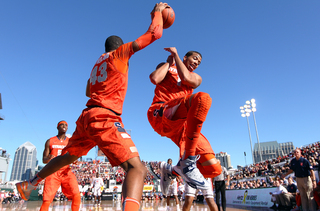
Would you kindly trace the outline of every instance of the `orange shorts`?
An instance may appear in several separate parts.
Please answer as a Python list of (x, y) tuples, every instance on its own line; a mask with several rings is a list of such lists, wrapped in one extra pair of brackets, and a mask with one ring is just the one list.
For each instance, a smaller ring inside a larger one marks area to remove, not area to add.
[[(180, 158), (183, 154), (185, 149), (185, 143), (186, 135), (185, 135), (187, 123), (186, 119), (187, 115), (188, 109), (186, 105), (189, 100), (191, 95), (187, 95), (187, 96), (179, 98), (163, 103), (156, 103), (151, 106), (148, 111), (148, 118), (149, 122), (154, 130), (159, 134), (166, 137), (170, 138), (180, 149)], [(201, 154), (199, 155), (208, 154), (215, 154), (209, 142), (202, 133), (200, 135), (196, 150), (196, 154)], [(175, 120), (171, 120), (170, 117), (174, 114), (178, 114), (179, 118), (177, 119), (175, 115)]]
[[(152, 105), (151, 106), (148, 111), (148, 120), (152, 127), (159, 135), (167, 137), (171, 139), (178, 136), (179, 140), (182, 136), (183, 132), (186, 125), (186, 115), (185, 116), (175, 120), (171, 120), (170, 116), (172, 116), (171, 113), (175, 113), (178, 109), (181, 110), (185, 110), (185, 115), (186, 113), (187, 115), (187, 110), (185, 104), (187, 100), (186, 96), (181, 98), (179, 98), (163, 103), (156, 103)], [(175, 142), (178, 146), (179, 144)]]
[(61, 186), (62, 191), (67, 198), (70, 199), (79, 194), (80, 194), (78, 186), (77, 178), (76, 177), (69, 167), (63, 167), (63, 168), (59, 170), (51, 175), (45, 178), (44, 188), (43, 197), (43, 201), (48, 201), (52, 202), (59, 187)]
[(82, 113), (78, 119), (76, 123), (76, 129), (69, 141), (67, 146), (63, 150), (63, 154), (67, 152), (71, 155), (74, 155), (80, 157), (87, 154), (89, 151), (91, 149), (97, 145), (101, 150), (107, 157), (112, 166), (118, 166), (124, 162), (134, 157), (138, 157), (139, 154), (129, 134), (125, 130), (120, 116), (118, 116), (111, 111), (107, 109), (98, 107), (84, 109)]

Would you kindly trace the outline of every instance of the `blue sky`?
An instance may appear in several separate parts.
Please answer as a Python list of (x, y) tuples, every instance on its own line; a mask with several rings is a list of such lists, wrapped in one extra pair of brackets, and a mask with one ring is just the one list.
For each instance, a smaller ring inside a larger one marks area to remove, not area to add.
[[(252, 98), (256, 98), (257, 110), (255, 114), (260, 142), (276, 141), (281, 142), (292, 142), (296, 147), (319, 141), (320, 131), (319, 93), (320, 40), (320, 0), (302, 1), (293, 0), (273, 1), (260, 1), (254, 0), (230, 1), (168, 1), (175, 11), (176, 15), (175, 23), (168, 29), (164, 30), (162, 38), (133, 56), (130, 62), (128, 93), (124, 104), (123, 122), (126, 128), (131, 130), (132, 137), (137, 146), (142, 160), (151, 161), (167, 160), (170, 156), (177, 163), (179, 149), (168, 139), (160, 136), (154, 132), (147, 120), (147, 110), (152, 101), (154, 87), (148, 77), (158, 64), (166, 60), (168, 53), (162, 48), (175, 46), (181, 58), (188, 50), (196, 50), (202, 53), (203, 57), (202, 63), (196, 71), (203, 79), (203, 83), (195, 91), (209, 92), (213, 102), (202, 131), (210, 142), (215, 152), (226, 152), (231, 155), (232, 166), (245, 165), (244, 152), (248, 153), (246, 159), (248, 164), (252, 163), (248, 130), (246, 119), (241, 117), (239, 107)], [(0, 146), (9, 152), (13, 160), (15, 150), (27, 140), (37, 147), (40, 165), (45, 141), (49, 138), (57, 134), (56, 125), (59, 120), (66, 120), (69, 124), (68, 133), (72, 134), (75, 128), (75, 123), (88, 99), (85, 95), (85, 86), (94, 63), (104, 51), (104, 41), (109, 36), (115, 34), (123, 38), (125, 42), (133, 41), (146, 31), (151, 21), (150, 13), (156, 1), (151, 0), (145, 1), (34, 1), (0, 1), (0, 89), (3, 107), (0, 113), (6, 119), (0, 122)], [(257, 142), (252, 116), (250, 122), (253, 143)], [(95, 157), (93, 149), (87, 157)], [(7, 180), (10, 179), (12, 159)]]

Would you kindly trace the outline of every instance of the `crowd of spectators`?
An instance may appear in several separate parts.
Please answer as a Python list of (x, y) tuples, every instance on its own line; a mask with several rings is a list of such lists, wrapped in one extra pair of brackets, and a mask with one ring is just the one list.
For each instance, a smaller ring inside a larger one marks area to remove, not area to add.
[[(285, 174), (289, 169), (289, 162), (294, 156), (293, 152), (292, 152), (284, 156), (274, 159), (265, 161), (255, 164), (247, 166), (239, 170), (234, 171), (230, 176), (230, 185), (227, 189), (249, 189), (254, 188), (273, 187), (275, 186), (274, 181), (277, 180), (281, 181), (281, 175)], [(307, 146), (301, 147), (302, 156), (308, 160), (313, 165), (314, 171), (318, 172), (319, 161), (319, 157), (320, 149), (319, 142), (312, 144)], [(319, 181), (319, 177), (316, 173), (317, 181)], [(282, 182), (286, 183), (286, 179)]]
[(21, 198), (18, 194), (13, 191), (3, 190), (0, 189), (0, 203), (3, 204), (13, 203), (21, 200)]
[[(247, 166), (234, 171), (229, 171), (230, 179), (230, 184), (226, 188), (231, 190), (240, 189), (251, 189), (258, 188), (275, 187), (275, 181), (278, 180), (282, 185), (287, 185), (286, 179), (281, 179), (281, 177), (285, 172), (289, 170), (289, 162), (294, 157), (293, 153), (288, 153), (290, 154), (275, 159), (269, 160)], [(107, 162), (102, 162), (99, 160), (91, 160), (89, 161), (77, 161), (70, 165), (77, 178), (80, 191), (82, 194), (82, 199), (91, 200), (92, 198), (92, 193), (91, 189), (92, 185), (92, 181), (96, 173), (99, 172), (105, 184), (106, 189), (109, 185), (110, 180), (116, 181), (116, 185), (122, 185), (126, 172), (120, 167), (113, 167)], [(142, 161), (148, 170), (148, 172), (144, 182), (145, 185), (152, 185), (157, 184), (161, 176), (159, 166), (160, 161), (150, 161), (152, 162)], [(309, 161), (313, 166), (315, 170), (318, 170), (320, 150), (319, 142), (307, 146), (301, 147), (302, 156), (309, 160)], [(162, 195), (158, 190), (154, 189), (153, 191), (145, 192), (143, 198), (144, 200), (163, 199)], [(62, 193), (57, 193), (56, 200), (66, 200)], [(12, 193), (9, 198), (16, 200), (17, 196), (12, 196)], [(1, 196), (2, 201), (4, 201), (3, 193)], [(43, 187), (43, 181), (39, 187)], [(316, 179), (319, 180), (318, 174)], [(8, 199), (5, 201), (13, 201)]]
[[(288, 181), (281, 179), (281, 175), (289, 170), (289, 162), (294, 157), (293, 153), (289, 153), (288, 155), (250, 165), (234, 171), (230, 175), (230, 183), (227, 189), (251, 189), (258, 188), (275, 187), (275, 182), (273, 181), (279, 180), (282, 184), (286, 185)], [(107, 163), (102, 163), (96, 159), (91, 161), (78, 161), (72, 164), (71, 167), (77, 177), (79, 185), (84, 186), (86, 185), (90, 187), (93, 177), (97, 171), (104, 174), (101, 174), (106, 185), (109, 180), (115, 180), (117, 185), (121, 185), (125, 177), (125, 171), (120, 167), (112, 167)], [(320, 149), (318, 142), (307, 146), (301, 147), (302, 155), (310, 161), (316, 170), (318, 170)], [(145, 179), (145, 185), (154, 185), (156, 180), (158, 180), (161, 176), (159, 166), (160, 161), (150, 161), (152, 162), (142, 161), (148, 170), (147, 176)], [(144, 196), (144, 198), (155, 198), (155, 193), (145, 193), (151, 196)], [(88, 190), (87, 188), (85, 194), (90, 196), (91, 193), (87, 194)]]

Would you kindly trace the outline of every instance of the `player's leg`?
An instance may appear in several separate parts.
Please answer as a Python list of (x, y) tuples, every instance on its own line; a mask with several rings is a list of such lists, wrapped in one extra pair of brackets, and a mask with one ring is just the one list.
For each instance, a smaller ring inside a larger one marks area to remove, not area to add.
[(185, 192), (184, 190), (185, 199), (182, 209), (184, 211), (188, 211), (190, 210), (194, 199), (196, 195), (196, 190), (195, 188), (191, 186), (186, 183), (185, 184)]
[(72, 199), (71, 210), (74, 211), (78, 211), (80, 208), (81, 201), (81, 197), (78, 184), (77, 179), (73, 172), (72, 172), (70, 168), (69, 168), (62, 172), (61, 177), (61, 183), (62, 191), (64, 194), (68, 199)]
[(174, 120), (184, 118), (186, 112), (186, 129), (180, 137), (181, 141), (179, 142), (180, 146), (180, 151), (185, 154), (174, 168), (175, 171), (183, 177), (189, 184), (193, 186), (197, 189), (205, 189), (209, 188), (209, 184), (200, 172), (196, 165), (197, 160), (200, 159), (195, 156), (201, 135), (201, 131), (202, 125), (206, 118), (208, 112), (211, 105), (211, 99), (209, 95), (200, 91), (199, 93), (185, 97), (176, 111), (172, 119)]
[(208, 180), (210, 184), (211, 184), (209, 189), (203, 190), (203, 194), (208, 205), (210, 209), (210, 211), (218, 211), (218, 208), (214, 200), (214, 197), (212, 183), (212, 179), (210, 178), (206, 179)]
[(209, 110), (211, 106), (212, 100), (208, 93), (200, 92), (190, 96), (189, 101), (189, 107), (187, 117), (187, 123), (186, 134), (187, 138), (186, 140), (185, 155), (187, 159), (190, 156), (195, 156), (196, 152), (197, 142), (198, 142), (202, 126), (205, 120)]
[(172, 188), (172, 192), (175, 202), (177, 206), (177, 210), (179, 210), (179, 206), (181, 205), (179, 205), (178, 192), (178, 188), (177, 184), (178, 186), (177, 182), (175, 182)]
[[(171, 191), (168, 191), (166, 195), (166, 199), (167, 207), (169, 207), (170, 205)], [(168, 209), (169, 208), (167, 208), (167, 209)]]
[(196, 151), (196, 153), (201, 155), (198, 161), (197, 162), (197, 166), (199, 169), (202, 175), (206, 178), (213, 178), (221, 174), (222, 171), (220, 161), (216, 158), (213, 150), (212, 149), (211, 145), (208, 140), (207, 140), (203, 134), (200, 134), (200, 135)]
[(43, 201), (41, 207), (40, 206), (40, 211), (48, 211), (51, 203), (53, 200), (57, 191), (59, 188), (61, 184), (59, 175), (57, 174), (59, 173), (54, 173), (46, 178), (44, 185), (43, 197)]
[(210, 211), (218, 211), (218, 208), (216, 203), (215, 202), (213, 197), (211, 198), (205, 198), (206, 201), (210, 209)]
[(182, 208), (183, 211), (190, 211), (191, 209), (192, 204), (194, 199), (194, 196), (185, 196), (185, 201)]
[(144, 180), (147, 174), (147, 170), (145, 166), (141, 162), (139, 157), (134, 157), (121, 164), (121, 166), (127, 173), (126, 177), (123, 183), (122, 189), (123, 203), (123, 209), (124, 211), (131, 210), (138, 210), (140, 205), (140, 202), (144, 184)]
[(95, 122), (90, 123), (87, 130), (94, 131), (90, 133), (94, 134), (92, 138), (94, 139), (102, 151), (107, 157), (112, 166), (121, 166), (127, 173), (122, 186), (123, 208), (122, 210), (138, 210), (139, 208), (144, 184), (144, 180), (147, 174), (147, 169), (140, 159), (138, 151), (130, 136), (124, 128), (121, 117), (116, 115), (110, 111), (103, 109), (103, 112), (100, 112), (99, 117), (96, 118)]

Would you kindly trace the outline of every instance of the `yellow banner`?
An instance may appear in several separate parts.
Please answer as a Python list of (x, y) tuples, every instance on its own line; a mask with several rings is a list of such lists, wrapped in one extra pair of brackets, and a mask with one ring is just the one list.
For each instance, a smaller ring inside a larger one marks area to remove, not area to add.
[(148, 191), (152, 191), (154, 186), (152, 185), (144, 185), (143, 190), (144, 192)]

